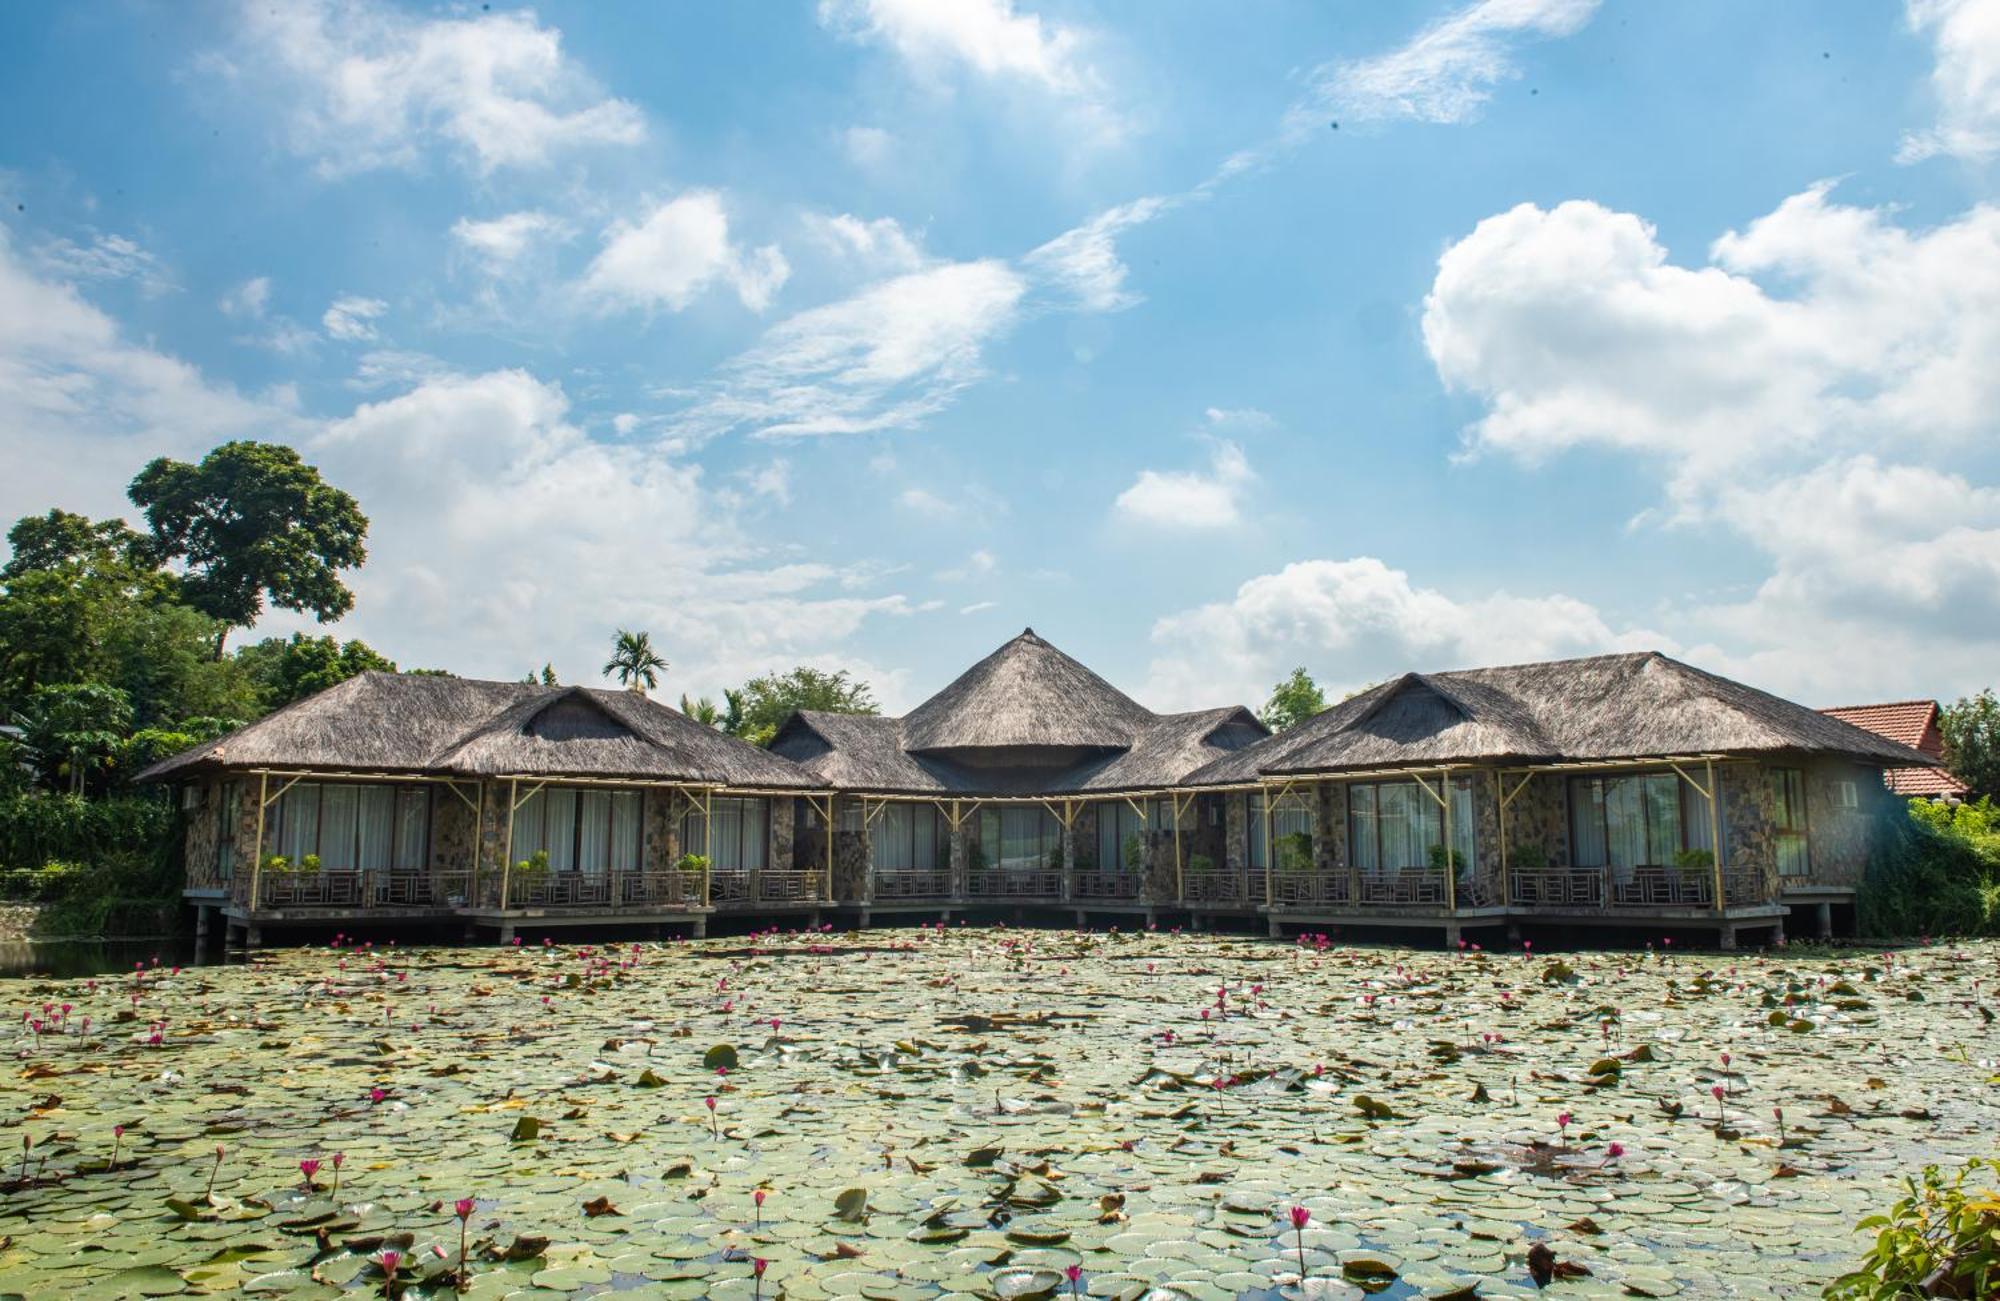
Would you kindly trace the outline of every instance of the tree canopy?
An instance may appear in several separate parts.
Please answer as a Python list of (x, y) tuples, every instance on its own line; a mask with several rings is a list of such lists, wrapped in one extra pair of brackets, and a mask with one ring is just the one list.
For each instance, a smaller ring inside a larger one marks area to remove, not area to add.
[(323, 622), (335, 621), (350, 610), (355, 599), (339, 574), (364, 563), (368, 521), (351, 495), (331, 486), (291, 448), (275, 444), (234, 440), (215, 449), (196, 465), (158, 457), (132, 481), (127, 494), (144, 513), (150, 529), (149, 545), (160, 560), (181, 562), (184, 601), (222, 624), (214, 652), (219, 659), (227, 628), (252, 625), (268, 604), (311, 614)]
[(749, 680), (741, 689), (724, 692), (726, 706), (721, 723), (724, 730), (756, 745), (768, 745), (787, 716), (798, 710), (871, 715), (880, 712), (869, 686), (843, 670), (829, 672), (801, 665), (785, 673), (765, 675)]
[(1271, 695), (1259, 713), (1260, 719), (1274, 732), (1282, 732), (1327, 708), (1324, 693), (1302, 665), (1294, 669), (1291, 674), (1273, 688)]
[(2000, 795), (2000, 698), (1989, 688), (1941, 708), (1939, 723), (1947, 769), (1977, 795)]
[(263, 690), (263, 702), (268, 709), (277, 709), (368, 671), (398, 672), (396, 664), (357, 639), (343, 643), (330, 636), (310, 637), (296, 632), (288, 639), (268, 638), (239, 650), (236, 655)]

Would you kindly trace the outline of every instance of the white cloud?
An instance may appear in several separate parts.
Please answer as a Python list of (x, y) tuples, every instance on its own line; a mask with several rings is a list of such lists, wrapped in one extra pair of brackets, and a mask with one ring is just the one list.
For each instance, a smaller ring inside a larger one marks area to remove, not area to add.
[(1231, 441), (1216, 442), (1208, 471), (1175, 471), (1141, 470), (1133, 484), (1120, 493), (1114, 503), (1114, 516), (1120, 520), (1152, 529), (1201, 531), (1232, 526), (1240, 522), (1239, 500), (1256, 478), (1241, 448)]
[(867, 220), (848, 214), (833, 215), (809, 213), (803, 219), (808, 232), (816, 242), (838, 256), (879, 272), (898, 272), (918, 269), (928, 261), (922, 247), (921, 237), (911, 235), (893, 218), (885, 217)]
[(842, 133), (841, 143), (850, 160), (863, 169), (873, 171), (881, 168), (891, 159), (897, 139), (887, 130), (875, 126), (857, 125), (848, 128)]
[(900, 494), (898, 500), (901, 506), (916, 513), (930, 518), (942, 520), (953, 518), (958, 509), (951, 503), (926, 488), (910, 486)]
[(937, 580), (945, 582), (963, 582), (992, 575), (998, 568), (998, 560), (989, 549), (979, 548), (970, 553), (963, 564), (937, 572), (934, 576)]
[(792, 501), (791, 484), (791, 465), (785, 458), (774, 458), (765, 465), (746, 471), (745, 478), (753, 495), (769, 499), (778, 506), (788, 506)]
[(1087, 222), (1060, 235), (1030, 252), (1023, 260), (1023, 266), (1072, 299), (1077, 306), (1090, 311), (1114, 311), (1136, 304), (1141, 298), (1124, 287), (1128, 269), (1118, 256), (1116, 240), (1124, 231), (1150, 221), (1174, 205), (1173, 199), (1146, 197), (1108, 209)]
[(989, 260), (938, 265), (873, 284), (849, 298), (802, 312), (772, 326), (755, 347), (726, 365), (723, 379), (693, 405), (681, 420), (684, 433), (705, 437), (743, 427), (764, 438), (852, 433), (909, 427), (948, 404), (957, 392), (984, 375), (983, 348), (1014, 325), (1026, 283), (1006, 262)]
[(940, 79), (946, 72), (963, 66), (986, 78), (1018, 80), (1063, 97), (1086, 98), (1099, 94), (1099, 78), (1083, 57), (1084, 36), (1074, 27), (1017, 10), (1009, 0), (820, 0), (819, 14), (822, 24), (890, 46), (920, 75)]
[(971, 603), (960, 607), (959, 615), (969, 615), (997, 607), (998, 602), (988, 600)]
[(1524, 39), (1566, 37), (1581, 29), (1596, 11), (1600, 0), (1478, 0), (1431, 24), (1405, 45), (1382, 55), (1325, 65), (1315, 74), (1313, 98), (1295, 109), (1291, 129), (1322, 129), (1328, 115), (1345, 123), (1404, 118), (1447, 125), (1474, 119), (1490, 98), (1492, 86), (1518, 75), (1513, 47)]
[[(1980, 205), (1955, 221), (1915, 234), (1890, 224), (1885, 212), (1834, 204), (1823, 185), (1789, 198), (1772, 213), (1715, 241), (1709, 267), (1675, 267), (1646, 221), (1582, 200), (1545, 211), (1528, 204), (1483, 221), (1442, 256), (1422, 321), (1425, 342), (1441, 379), (1484, 400), (1488, 411), (1468, 432), (1469, 447), (1531, 459), (1594, 443), (1663, 457), (1674, 470), (1677, 496), (1694, 497), (1700, 484), (1749, 463), (1783, 462), (1815, 447), (1961, 443), (1991, 430), (2000, 402), (2000, 310), (2000, 209)], [(1766, 289), (1764, 276), (1789, 292)]]
[(1564, 595), (1522, 597), (1503, 592), (1466, 600), (1413, 584), (1408, 574), (1370, 556), (1343, 560), (1318, 559), (1296, 562), (1243, 583), (1231, 597), (1158, 619), (1150, 635), (1156, 650), (1142, 697), (1155, 709), (1209, 707), (1230, 702), (1260, 705), (1276, 682), (1297, 665), (1307, 665), (1331, 696), (1338, 696), (1409, 669), (1445, 669), (1563, 657), (1622, 649), (1654, 648), (1660, 639), (1644, 632), (1615, 632), (1591, 605)]
[(617, 222), (606, 233), (604, 247), (585, 274), (581, 292), (605, 305), (681, 311), (712, 285), (727, 282), (747, 309), (761, 312), (789, 276), (789, 265), (775, 244), (748, 251), (730, 241), (728, 216), (719, 194), (697, 189), (655, 206), (637, 222)]
[(1931, 34), (1936, 56), (1930, 82), (1939, 110), (1935, 127), (1905, 134), (1899, 149), (1898, 161), (1911, 162), (1942, 154), (1980, 163), (2000, 155), (2000, 3), (1995, 0), (1909, 0), (1907, 11), (1913, 29)]
[(218, 302), (219, 309), (227, 316), (259, 319), (264, 316), (270, 298), (271, 280), (267, 275), (249, 279), (223, 295)]
[(63, 238), (50, 240), (38, 248), (38, 261), (48, 273), (59, 279), (74, 281), (132, 281), (148, 297), (170, 292), (177, 287), (170, 273), (157, 256), (127, 236), (93, 232), (86, 244)]
[(540, 25), (531, 10), (422, 19), (366, 0), (299, 0), (279, 5), (245, 2), (241, 10), (245, 47), (230, 69), (256, 81), (277, 79), (276, 92), (288, 102), (291, 143), (329, 175), (417, 164), (428, 145), (441, 144), (481, 171), (542, 165), (560, 153), (584, 146), (634, 144), (645, 137), (645, 123), (636, 105), (607, 95), (563, 52), (560, 31)]
[(344, 296), (335, 300), (322, 315), (322, 326), (330, 337), (345, 341), (373, 341), (379, 336), (373, 323), (386, 312), (388, 305), (383, 300), (356, 296)]
[(461, 218), (451, 227), (451, 236), (458, 245), (475, 258), (483, 269), (493, 275), (504, 274), (519, 264), (527, 254), (546, 241), (567, 239), (573, 233), (567, 222), (552, 214), (537, 210), (522, 210), (483, 220)]

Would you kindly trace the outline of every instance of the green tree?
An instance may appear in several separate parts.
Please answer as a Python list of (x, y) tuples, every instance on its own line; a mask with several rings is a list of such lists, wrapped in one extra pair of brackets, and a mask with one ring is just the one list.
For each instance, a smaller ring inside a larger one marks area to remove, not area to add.
[(668, 662), (654, 650), (648, 632), (635, 632), (619, 629), (615, 635), (613, 655), (601, 671), (607, 676), (616, 676), (626, 689), (643, 693), (657, 685), (658, 673), (668, 668)]
[(237, 440), (214, 449), (198, 465), (156, 458), (132, 481), (127, 494), (145, 514), (150, 530), (150, 547), (161, 560), (181, 562), (183, 600), (220, 623), (214, 658), (221, 659), (228, 628), (252, 625), (267, 605), (312, 614), (323, 622), (336, 620), (352, 608), (354, 598), (339, 574), (364, 563), (367, 520), (352, 497), (329, 484), (290, 447)]
[(109, 762), (129, 732), (132, 719), (130, 703), (124, 692), (102, 683), (75, 683), (37, 686), (20, 718), (23, 741), (51, 786), (62, 780), (71, 794), (83, 795), (89, 773)]
[(1282, 732), (1327, 708), (1324, 693), (1302, 665), (1294, 669), (1290, 675), (1274, 687), (1271, 695), (1259, 713), (1260, 719), (1274, 732)]
[(710, 727), (720, 728), (724, 720), (722, 713), (711, 699), (707, 697), (692, 699), (684, 693), (680, 699), (679, 711), (692, 720)]
[(737, 691), (725, 691), (724, 730), (756, 745), (768, 745), (785, 719), (798, 710), (871, 715), (880, 712), (868, 684), (852, 678), (846, 670), (829, 672), (801, 665), (789, 672), (755, 677)]
[(92, 521), (89, 517), (53, 508), (43, 515), (23, 517), (8, 532), (10, 555), (4, 567), (0, 567), (0, 582), (11, 582), (29, 573), (66, 568), (162, 577), (148, 553), (147, 539), (121, 520)]
[(1947, 769), (1977, 795), (2000, 795), (2000, 700), (1989, 687), (1970, 697), (1964, 697), (1940, 711), (1939, 726)]
[(338, 684), (367, 671), (397, 672), (396, 664), (357, 639), (343, 643), (330, 636), (311, 637), (295, 632), (289, 639), (267, 638), (238, 651), (235, 658), (244, 663), (262, 690), (264, 709), (275, 709)]

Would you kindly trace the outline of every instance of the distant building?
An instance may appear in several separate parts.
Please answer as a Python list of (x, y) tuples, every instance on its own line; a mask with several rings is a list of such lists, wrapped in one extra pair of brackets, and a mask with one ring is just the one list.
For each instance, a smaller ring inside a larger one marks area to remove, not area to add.
[[(1823, 709), (1819, 711), (1925, 754), (1942, 763), (1943, 745), (1938, 722), (1941, 710), (1937, 700), (1914, 700)], [(1908, 797), (1966, 797), (1970, 789), (1941, 766), (1929, 767), (1891, 767), (1884, 771), (1884, 782), (1892, 792)]]

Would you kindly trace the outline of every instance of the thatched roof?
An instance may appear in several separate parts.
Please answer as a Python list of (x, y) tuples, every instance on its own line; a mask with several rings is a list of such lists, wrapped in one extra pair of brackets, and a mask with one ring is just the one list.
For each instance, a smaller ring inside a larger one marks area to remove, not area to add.
[(1628, 759), (1687, 754), (1823, 753), (1894, 765), (1932, 762), (1914, 751), (1804, 707), (1651, 651), (1445, 673), (1409, 674), (1352, 697), (1281, 734), (1209, 765), (1189, 778), (1190, 784), (1217, 784), (1276, 776), (1465, 762), (1550, 762)]
[(835, 789), (897, 794), (982, 795), (1059, 795), (1165, 788), (1206, 764), (1268, 735), (1267, 729), (1242, 706), (1185, 713), (1151, 716), (1130, 748), (1094, 753), (1057, 767), (1035, 764), (969, 765), (947, 755), (912, 751), (904, 744), (904, 719), (802, 711), (788, 720), (772, 743), (773, 751), (797, 762), (816, 782)]
[(217, 769), (272, 768), (472, 776), (509, 774), (670, 780), (743, 786), (812, 788), (813, 780), (792, 763), (700, 724), (635, 692), (370, 672), (299, 701), (220, 739), (161, 761), (138, 775), (141, 781), (174, 780)]
[(924, 752), (1027, 748), (1112, 750), (1132, 747), (1154, 716), (1088, 668), (1042, 639), (1029, 628), (972, 667), (902, 719), (903, 744), (907, 750)]

